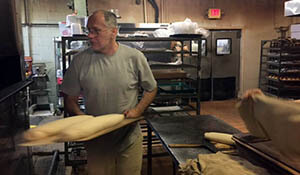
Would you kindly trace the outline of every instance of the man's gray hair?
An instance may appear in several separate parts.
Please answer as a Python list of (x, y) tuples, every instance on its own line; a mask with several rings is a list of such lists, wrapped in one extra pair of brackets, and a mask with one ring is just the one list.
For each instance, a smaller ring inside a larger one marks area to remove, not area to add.
[(117, 27), (117, 18), (115, 14), (111, 12), (107, 11), (104, 11), (104, 16), (107, 27), (111, 27), (113, 28)]
[(114, 28), (118, 27), (117, 22), (117, 16), (113, 13), (109, 11), (103, 10), (98, 10), (94, 12), (93, 15), (97, 13), (103, 13), (105, 21), (105, 24), (108, 25), (106, 26), (110, 28)]

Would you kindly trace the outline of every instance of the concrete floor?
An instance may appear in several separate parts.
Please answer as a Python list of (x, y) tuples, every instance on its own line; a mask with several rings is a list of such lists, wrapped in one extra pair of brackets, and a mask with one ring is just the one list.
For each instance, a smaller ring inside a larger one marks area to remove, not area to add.
[[(233, 100), (201, 102), (201, 114), (209, 114), (217, 117), (223, 120), (227, 123), (238, 129), (243, 132), (248, 132), (235, 107), (237, 100), (233, 99)], [(157, 157), (153, 158), (153, 165), (152, 169), (153, 175), (172, 175), (173, 171), (173, 165), (170, 156), (165, 156), (161, 157)], [(39, 156), (33, 155), (35, 175), (43, 175), (48, 173), (52, 158), (52, 156)], [(33, 153), (35, 154), (45, 152), (51, 152), (54, 150), (58, 150), (62, 152), (64, 151), (63, 144), (54, 144), (50, 145), (40, 146), (33, 147)], [(68, 175), (75, 174), (70, 167), (64, 167), (64, 156), (60, 154), (60, 159), (58, 168), (57, 175)], [(36, 125), (44, 123), (61, 118), (61, 116), (47, 116), (49, 117), (31, 118), (32, 124)], [(165, 152), (164, 148), (158, 144), (153, 147), (153, 153), (161, 153)], [(147, 160), (143, 158), (142, 175), (147, 175)], [(82, 174), (86, 174), (83, 167), (79, 172)], [(145, 148), (144, 155), (147, 153)]]
[(236, 105), (238, 101), (237, 99), (230, 99), (232, 100), (217, 101), (213, 101), (201, 102), (201, 115), (205, 115), (207, 114), (212, 115), (224, 121), (242, 132), (248, 132), (248, 131), (242, 119), (239, 114), (238, 109), (237, 111)]

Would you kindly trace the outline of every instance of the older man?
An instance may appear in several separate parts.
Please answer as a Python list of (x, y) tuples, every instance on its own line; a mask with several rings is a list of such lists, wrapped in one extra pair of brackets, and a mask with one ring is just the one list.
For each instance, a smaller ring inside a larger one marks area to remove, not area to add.
[[(84, 114), (79, 108), (77, 102), (79, 94), (83, 94), (85, 100), (86, 114), (97, 116), (112, 113), (123, 113), (128, 118), (132, 118), (139, 117), (155, 97), (157, 90), (157, 85), (144, 55), (139, 51), (121, 44), (116, 41), (117, 31), (118, 33), (116, 18), (114, 14), (108, 11), (98, 10), (89, 17), (87, 27), (89, 32), (88, 37), (91, 44), (91, 47), (76, 55), (73, 60), (64, 77), (62, 88), (65, 95), (65, 109), (72, 115)], [(136, 123), (90, 141), (86, 143), (88, 158), (88, 171), (89, 175), (98, 175), (102, 174), (109, 175), (121, 175), (125, 174), (136, 175), (141, 173), (142, 157), (142, 137), (139, 125)], [(138, 102), (138, 90), (141, 85), (144, 91), (142, 99)]]

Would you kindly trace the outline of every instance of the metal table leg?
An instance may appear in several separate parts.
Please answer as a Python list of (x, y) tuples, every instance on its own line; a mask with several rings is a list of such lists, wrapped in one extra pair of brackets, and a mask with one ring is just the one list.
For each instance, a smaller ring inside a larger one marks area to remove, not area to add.
[(55, 150), (53, 156), (53, 157), (50, 168), (48, 174), (49, 175), (55, 175), (57, 170), (59, 159), (59, 151), (57, 150)]
[(147, 145), (147, 175), (152, 175), (152, 131), (151, 127), (149, 127), (148, 123), (147, 125), (147, 140), (148, 138)]
[(177, 166), (175, 162), (173, 161), (172, 160), (173, 168), (173, 175), (174, 175), (178, 174), (176, 173), (177, 171)]

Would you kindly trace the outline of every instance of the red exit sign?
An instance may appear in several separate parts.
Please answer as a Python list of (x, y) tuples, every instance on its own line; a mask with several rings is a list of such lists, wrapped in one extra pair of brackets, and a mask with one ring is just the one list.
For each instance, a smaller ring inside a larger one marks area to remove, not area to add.
[(221, 17), (221, 9), (211, 8), (209, 9), (208, 10), (208, 18), (211, 19), (220, 19)]

